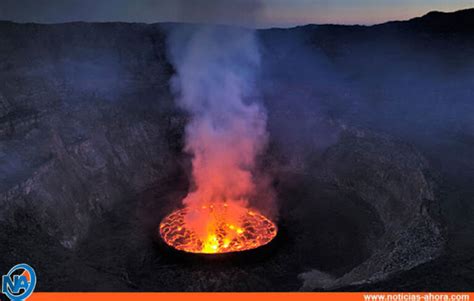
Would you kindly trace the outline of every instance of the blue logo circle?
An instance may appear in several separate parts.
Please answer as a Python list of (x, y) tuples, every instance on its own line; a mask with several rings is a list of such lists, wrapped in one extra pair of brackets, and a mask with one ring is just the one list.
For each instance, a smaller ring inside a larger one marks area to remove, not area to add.
[[(22, 301), (29, 297), (33, 292), (35, 288), (36, 284), (36, 275), (34, 269), (30, 266), (26, 264), (22, 263), (14, 266), (7, 274), (2, 277), (2, 291), (10, 300), (15, 301)], [(20, 275), (16, 274), (14, 275), (12, 274), (18, 271), (23, 271)]]

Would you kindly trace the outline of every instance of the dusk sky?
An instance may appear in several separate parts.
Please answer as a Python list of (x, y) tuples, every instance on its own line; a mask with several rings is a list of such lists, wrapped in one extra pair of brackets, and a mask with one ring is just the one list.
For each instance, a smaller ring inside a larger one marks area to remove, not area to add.
[(422, 15), (432, 10), (451, 11), (474, 7), (474, 0), (344, 0), (0, 0), (0, 20), (9, 20), (21, 22), (57, 23), (75, 21), (116, 21), (153, 23), (166, 21), (235, 24), (251, 27), (266, 27), (273, 26), (284, 27), (310, 23), (321, 24), (327, 23), (344, 24), (374, 24), (394, 20), (403, 20)]

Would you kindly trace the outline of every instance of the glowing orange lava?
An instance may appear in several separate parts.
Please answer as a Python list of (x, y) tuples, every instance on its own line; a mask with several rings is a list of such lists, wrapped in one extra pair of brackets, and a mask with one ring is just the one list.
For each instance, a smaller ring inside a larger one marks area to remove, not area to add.
[[(256, 210), (252, 210), (246, 209), (239, 217), (238, 221), (231, 222), (226, 217), (235, 213), (225, 204), (221, 205), (212, 205), (192, 210), (187, 208), (174, 211), (163, 219), (160, 225), (159, 231), (161, 236), (168, 245), (178, 250), (194, 253), (205, 253), (209, 254), (242, 251), (257, 248), (270, 242), (277, 235), (277, 227), (273, 222)], [(200, 218), (205, 217), (205, 233), (199, 234), (186, 224), (187, 215), (191, 210), (194, 215), (198, 214)]]

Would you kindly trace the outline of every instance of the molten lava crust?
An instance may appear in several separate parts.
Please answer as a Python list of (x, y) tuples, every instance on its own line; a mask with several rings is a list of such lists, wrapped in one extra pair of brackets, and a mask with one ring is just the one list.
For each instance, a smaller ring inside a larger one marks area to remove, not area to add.
[[(237, 225), (226, 222), (225, 218), (216, 220), (209, 228), (208, 232), (205, 237), (199, 238), (195, 231), (186, 226), (185, 217), (187, 213), (187, 208), (173, 211), (161, 221), (159, 232), (164, 241), (170, 246), (178, 250), (194, 253), (205, 253), (209, 254), (233, 252), (254, 249), (269, 243), (277, 234), (277, 227), (273, 222), (259, 212), (254, 210), (247, 210), (245, 214), (241, 217), (241, 223)], [(200, 210), (211, 210), (209, 208)]]

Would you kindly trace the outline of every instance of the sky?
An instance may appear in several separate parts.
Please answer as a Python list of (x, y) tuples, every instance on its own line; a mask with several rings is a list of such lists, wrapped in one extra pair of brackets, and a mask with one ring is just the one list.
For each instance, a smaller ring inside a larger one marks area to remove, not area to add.
[(153, 23), (158, 22), (188, 22), (230, 24), (252, 27), (287, 27), (304, 24), (362, 24), (367, 25), (380, 23), (393, 20), (404, 20), (423, 15), (432, 10), (451, 11), (474, 7), (474, 0), (319, 0), (0, 0), (0, 20), (7, 20), (19, 22), (58, 23), (76, 21), (95, 21), (104, 22), (113, 21)]

